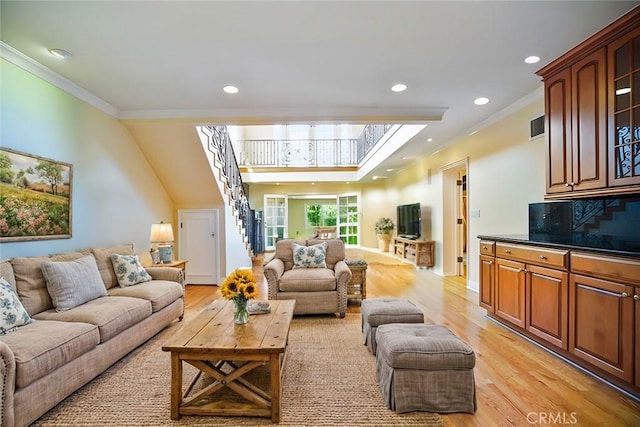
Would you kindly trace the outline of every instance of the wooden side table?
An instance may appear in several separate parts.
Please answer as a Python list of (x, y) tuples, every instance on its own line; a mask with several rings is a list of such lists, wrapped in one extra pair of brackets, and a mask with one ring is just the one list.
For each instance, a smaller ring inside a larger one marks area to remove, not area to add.
[(362, 300), (366, 299), (366, 272), (368, 265), (366, 261), (362, 260), (351, 260), (347, 259), (345, 261), (351, 270), (352, 276), (348, 284), (347, 295), (348, 293), (347, 299), (358, 299)]

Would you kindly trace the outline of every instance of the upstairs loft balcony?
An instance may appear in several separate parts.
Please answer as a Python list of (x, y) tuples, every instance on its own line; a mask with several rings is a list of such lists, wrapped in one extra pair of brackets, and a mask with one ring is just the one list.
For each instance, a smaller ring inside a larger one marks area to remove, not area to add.
[(357, 181), (373, 170), (427, 125), (369, 124), (367, 125), (302, 125), (263, 127), (258, 130), (247, 127), (237, 128), (229, 126), (229, 133), (244, 182), (265, 182), (276, 181), (280, 182), (333, 181)]

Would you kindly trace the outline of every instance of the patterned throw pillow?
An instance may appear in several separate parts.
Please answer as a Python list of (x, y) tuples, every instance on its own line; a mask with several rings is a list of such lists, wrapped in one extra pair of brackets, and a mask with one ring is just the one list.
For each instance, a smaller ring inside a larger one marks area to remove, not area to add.
[(20, 326), (28, 324), (32, 322), (32, 320), (26, 311), (9, 283), (4, 278), (0, 278), (0, 336), (15, 331), (19, 325)]
[(152, 280), (152, 278), (141, 264), (137, 255), (126, 255), (112, 254), (111, 259), (120, 287), (127, 287)]
[(294, 268), (326, 268), (326, 256), (327, 242), (322, 243), (310, 246), (304, 246), (296, 243), (292, 243)]

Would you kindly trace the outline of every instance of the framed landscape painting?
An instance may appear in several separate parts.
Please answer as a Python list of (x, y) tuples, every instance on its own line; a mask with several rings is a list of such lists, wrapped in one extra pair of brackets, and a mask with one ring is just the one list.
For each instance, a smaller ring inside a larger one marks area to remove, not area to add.
[(72, 165), (62, 162), (1, 147), (0, 152), (0, 242), (47, 239), (71, 238), (72, 176)]

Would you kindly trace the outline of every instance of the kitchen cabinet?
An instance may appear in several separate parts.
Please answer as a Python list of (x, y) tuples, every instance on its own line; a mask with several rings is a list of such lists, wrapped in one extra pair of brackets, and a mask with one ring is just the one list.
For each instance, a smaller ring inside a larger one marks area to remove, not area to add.
[[(609, 250), (598, 251), (571, 245), (556, 245), (552, 243), (533, 242), (523, 237), (480, 236), (480, 305), (486, 308), (489, 316), (536, 341), (541, 345), (640, 398), (640, 254), (628, 253), (619, 255)], [(493, 294), (484, 289), (493, 282)]]
[(496, 243), (495, 315), (560, 348), (567, 349), (568, 343), (567, 321), (568, 317), (568, 275), (567, 271), (568, 251), (539, 248), (523, 245)]
[(479, 282), (479, 304), (489, 312), (494, 313), (494, 298), (495, 276), (495, 260), (494, 256), (495, 252), (495, 242), (489, 241), (480, 241), (480, 251)]
[(640, 184), (640, 28), (636, 30), (610, 44), (608, 57), (609, 85), (608, 89), (610, 110), (609, 119), (609, 186), (617, 186), (636, 185)]
[(546, 189), (548, 194), (604, 188), (607, 182), (606, 169), (606, 48), (601, 48), (572, 66), (545, 81), (545, 101), (547, 129), (546, 159), (547, 173)]
[(546, 170), (546, 199), (555, 199), (622, 194), (635, 194), (640, 192), (640, 88), (640, 42), (640, 6), (630, 12), (541, 69), (537, 73), (544, 81), (545, 104)]
[(635, 292), (632, 287), (611, 281), (576, 274), (572, 274), (570, 279), (569, 350), (574, 355), (612, 375), (631, 383), (633, 382), (634, 329), (633, 318), (634, 300), (630, 297)]

